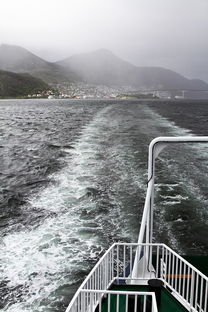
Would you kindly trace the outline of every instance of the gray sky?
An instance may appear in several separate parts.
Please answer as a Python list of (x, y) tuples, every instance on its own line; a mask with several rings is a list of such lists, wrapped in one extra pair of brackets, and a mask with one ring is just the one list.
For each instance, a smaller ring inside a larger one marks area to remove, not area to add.
[(0, 0), (0, 43), (16, 44), (24, 47), (48, 60), (53, 61), (64, 58), (76, 53), (86, 52), (101, 48), (109, 49), (117, 55), (139, 66), (162, 66), (179, 72), (191, 78), (200, 78), (208, 81), (208, 42), (207, 38), (208, 28), (208, 0)]

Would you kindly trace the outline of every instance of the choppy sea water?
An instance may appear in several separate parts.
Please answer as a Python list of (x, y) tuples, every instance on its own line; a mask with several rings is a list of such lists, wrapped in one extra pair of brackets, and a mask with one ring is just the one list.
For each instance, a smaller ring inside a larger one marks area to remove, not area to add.
[[(148, 144), (154, 137), (164, 135), (172, 136), (183, 135), (208, 135), (208, 102), (95, 101), (51, 100), (0, 101), (0, 210), (1, 246), (0, 265), (1, 277), (0, 281), (1, 299), (0, 306), (3, 311), (51, 311), (64, 311), (78, 286), (100, 256), (113, 241), (125, 241), (134, 242), (137, 238), (144, 202), (147, 178), (147, 162)], [(162, 153), (157, 162), (156, 201), (154, 235), (156, 241), (164, 242), (177, 251), (183, 254), (208, 253), (207, 230), (208, 221), (207, 198), (207, 179), (208, 145), (198, 145), (172, 146)]]

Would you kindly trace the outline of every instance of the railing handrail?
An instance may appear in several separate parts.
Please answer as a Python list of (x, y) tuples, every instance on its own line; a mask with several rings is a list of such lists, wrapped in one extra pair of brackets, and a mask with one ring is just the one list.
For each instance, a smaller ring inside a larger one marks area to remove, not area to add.
[(155, 294), (156, 293), (149, 291), (151, 292), (145, 291), (147, 292), (143, 291), (127, 291), (111, 290), (94, 290), (86, 289), (82, 289), (81, 292), (83, 293), (87, 292), (88, 293), (99, 293), (114, 294), (125, 295), (123, 294), (134, 295), (143, 295), (141, 296), (147, 295), (154, 296)]
[(86, 283), (90, 278), (93, 274), (97, 268), (103, 261), (103, 260), (107, 255), (108, 254), (109, 254), (114, 247), (115, 244), (113, 244), (103, 255), (96, 264), (84, 280), (80, 286), (77, 290), (72, 299), (70, 303), (65, 312), (66, 312), (70, 311), (71, 307), (76, 299), (76, 298), (80, 292), (83, 288)]
[[(152, 181), (153, 185), (153, 191), (154, 189), (154, 183), (155, 165), (155, 161), (158, 156), (163, 149), (169, 144), (182, 143), (208, 143), (208, 136), (187, 136), (169, 137), (171, 136), (164, 137), (160, 136), (162, 137), (157, 137), (152, 140), (149, 145), (148, 164), (148, 186), (151, 181)], [(152, 241), (153, 223), (153, 206), (154, 198), (152, 198), (152, 202), (149, 207), (150, 213), (149, 225), (150, 229), (150, 242)]]
[[(151, 297), (151, 311), (158, 312), (156, 297), (155, 292), (151, 292), (145, 291), (147, 292), (141, 291), (130, 291), (108, 290), (94, 290), (84, 289), (79, 292), (82, 294), (93, 294), (94, 297), (94, 294), (99, 294), (101, 295), (95, 305), (96, 307), (96, 304), (100, 304), (101, 302), (102, 295), (109, 295), (120, 296), (124, 296), (128, 298), (130, 296), (135, 296), (135, 298), (142, 297), (143, 297), (146, 301), (147, 297)], [(117, 311), (119, 311), (118, 309)], [(128, 311), (127, 309), (126, 311)], [(99, 310), (100, 312), (100, 309)]]
[[(134, 268), (130, 268), (130, 272), (125, 271), (126, 266), (131, 263), (132, 255), (139, 247), (150, 250), (150, 257), (152, 257), (152, 253), (156, 253), (156, 264), (153, 278), (157, 278), (162, 280), (166, 286), (170, 287), (176, 295), (183, 296), (173, 280), (175, 278), (170, 276), (176, 274), (182, 275), (178, 277), (183, 280), (183, 274), (190, 274), (190, 278), (197, 276), (197, 279), (203, 287), (208, 287), (208, 277), (206, 276), (186, 260), (166, 245), (163, 243), (114, 243), (106, 252), (98, 262), (79, 288), (67, 309), (66, 312), (73, 311), (71, 310), (79, 299), (82, 293), (93, 293), (97, 294), (102, 293), (114, 292), (114, 290), (108, 290), (109, 285), (117, 281), (122, 280), (129, 281), (133, 280), (139, 284), (143, 281), (153, 277), (144, 276), (136, 277), (134, 278), (131, 274)], [(105, 272), (109, 278), (106, 283), (94, 284), (93, 281), (103, 278), (103, 273)], [(185, 297), (181, 297), (181, 300), (184, 300), (184, 304), (191, 306), (191, 301)], [(163, 264), (168, 265), (169, 269), (164, 271), (159, 268)], [(135, 294), (140, 295), (148, 292), (142, 292), (139, 291)], [(123, 292), (115, 291), (115, 293), (125, 294), (125, 289)], [(174, 263), (178, 263), (177, 265), (178, 269), (174, 268)], [(196, 283), (196, 278), (189, 283)], [(181, 268), (183, 268), (181, 273), (179, 269), (179, 263)], [(128, 251), (130, 256), (126, 257)], [(130, 296), (131, 292), (127, 291)], [(118, 262), (120, 266), (117, 266)], [(110, 277), (108, 276), (110, 271)], [(192, 289), (188, 285), (189, 289)], [(184, 282), (179, 282), (183, 284)]]
[(202, 277), (208, 281), (208, 277), (200, 271), (193, 265), (184, 258), (178, 254), (172, 249), (165, 244), (163, 243), (115, 243), (110, 247), (115, 246), (133, 246), (137, 247), (144, 246), (150, 246), (154, 247), (160, 246), (166, 248), (168, 250), (187, 265), (198, 274)]
[(203, 278), (208, 281), (208, 277), (200, 271), (194, 266), (189, 262), (181, 256), (178, 254), (173, 250), (169, 247), (167, 245), (163, 244), (164, 247), (168, 250), (185, 264), (191, 269), (194, 271)]
[[(191, 264), (182, 257), (175, 252), (165, 244), (158, 243), (152, 243), (153, 221), (154, 183), (155, 159), (167, 144), (172, 143), (208, 143), (208, 136), (190, 137), (185, 136), (183, 137), (159, 137), (152, 140), (149, 146), (148, 174), (148, 184), (141, 224), (139, 235), (137, 243), (114, 243), (105, 253), (97, 263), (83, 282), (75, 294), (66, 311), (69, 312), (75, 301), (81, 292), (96, 292), (100, 293), (107, 292), (107, 289), (83, 289), (86, 285), (91, 287), (91, 284), (87, 285), (94, 273), (96, 274), (96, 270), (99, 269), (99, 266), (105, 264), (104, 261), (107, 260), (108, 255), (113, 256), (112, 250), (114, 253), (114, 248), (118, 246), (133, 246), (137, 247), (132, 271), (132, 275), (131, 280), (138, 280), (137, 272), (137, 268), (141, 257), (142, 246), (150, 246), (148, 247), (160, 246), (164, 248), (168, 251), (183, 263), (191, 270), (201, 277), (208, 284), (208, 277), (206, 276)], [(119, 274), (115, 277), (113, 272), (107, 283), (114, 281), (114, 279), (119, 279)], [(147, 248), (145, 256), (148, 258), (151, 253), (151, 248)], [(146, 243), (144, 243), (144, 238), (145, 232), (146, 230)], [(112, 263), (110, 263), (110, 270), (114, 269), (113, 268)], [(167, 285), (169, 283), (162, 278)], [(107, 286), (104, 282), (103, 286), (106, 287)]]

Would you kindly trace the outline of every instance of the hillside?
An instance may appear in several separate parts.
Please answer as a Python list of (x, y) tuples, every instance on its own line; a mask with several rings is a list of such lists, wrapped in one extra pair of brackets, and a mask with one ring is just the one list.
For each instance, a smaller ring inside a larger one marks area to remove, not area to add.
[(67, 68), (71, 69), (85, 81), (89, 83), (123, 86), (129, 85), (137, 89), (184, 89), (198, 89), (196, 90), (208, 89), (208, 85), (204, 82), (200, 80), (190, 80), (175, 72), (161, 67), (138, 67), (131, 64), (114, 55), (113, 53), (107, 50), (98, 50), (91, 53), (79, 54), (58, 62), (56, 64), (61, 66), (66, 69)]
[(49, 86), (44, 82), (43, 81), (28, 74), (19, 74), (11, 72), (5, 71), (0, 70), (0, 97), (3, 98), (10, 98), (10, 97), (14, 98), (23, 96), (27, 96), (28, 94), (40, 92), (44, 91), (49, 89)]
[(28, 73), (35, 77), (39, 78), (43, 80), (48, 83), (57, 83), (67, 81), (74, 81), (78, 79), (75, 74), (71, 72), (69, 68), (67, 68), (67, 72), (61, 67), (57, 64), (52, 63), (48, 62), (37, 56), (25, 49), (21, 47), (17, 46), (2, 44), (0, 47), (0, 70), (4, 70), (19, 73)]
[(128, 86), (137, 90), (152, 90), (157, 89), (161, 90), (166, 89), (172, 90), (176, 89), (197, 90), (201, 90), (208, 89), (208, 84), (200, 80), (191, 80), (171, 70), (160, 67), (139, 67), (121, 59), (109, 51), (104, 49), (95, 51), (90, 53), (86, 53), (75, 55), (63, 60), (55, 63), (48, 62), (19, 46), (7, 45), (0, 45), (0, 70), (3, 70), (18, 73), (28, 73), (37, 78), (41, 79), (47, 83), (53, 83), (60, 84), (64, 82), (68, 84), (71, 82), (85, 82), (93, 84), (110, 86)]

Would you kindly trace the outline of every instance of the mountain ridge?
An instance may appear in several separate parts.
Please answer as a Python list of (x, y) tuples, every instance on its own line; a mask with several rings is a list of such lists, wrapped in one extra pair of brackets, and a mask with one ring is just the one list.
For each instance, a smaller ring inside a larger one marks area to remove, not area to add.
[(151, 66), (136, 66), (122, 59), (109, 50), (105, 49), (101, 49), (86, 53), (77, 54), (56, 62), (49, 62), (19, 46), (4, 44), (0, 46), (0, 70), (4, 70), (19, 73), (28, 73), (37, 78), (41, 78), (44, 82), (54, 84), (76, 82), (84, 82), (97, 85), (118, 86), (130, 86), (137, 90), (185, 89), (188, 90), (192, 89), (197, 90), (208, 90), (208, 84), (202, 80), (198, 79), (189, 79), (178, 73), (172, 70), (161, 67)]
[(2, 44), (0, 47), (0, 69), (3, 70), (19, 73), (28, 73), (37, 78), (41, 79), (47, 83), (57, 83), (67, 81), (73, 81), (77, 79), (76, 75), (75, 75), (68, 69), (66, 73), (62, 67), (54, 63), (46, 61), (38, 56), (34, 54), (26, 49), (19, 46), (10, 45), (6, 44)]
[(162, 67), (150, 66), (136, 66), (128, 62), (123, 60), (115, 55), (110, 51), (105, 49), (102, 49), (91, 52), (74, 55), (61, 61), (55, 63), (65, 68), (69, 67), (70, 68), (85, 81), (91, 83), (117, 85), (119, 86), (124, 85), (130, 85), (136, 88), (147, 89), (171, 89), (194, 89), (201, 90), (205, 88), (208, 90), (208, 84), (202, 80), (196, 79), (189, 79), (174, 71)]

